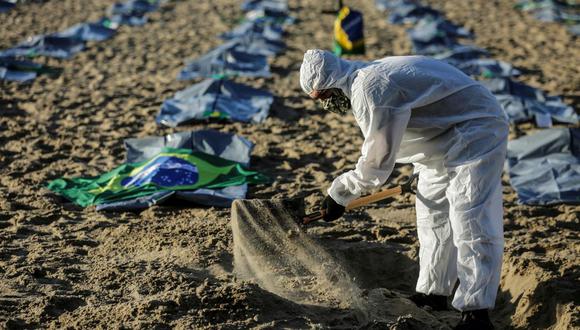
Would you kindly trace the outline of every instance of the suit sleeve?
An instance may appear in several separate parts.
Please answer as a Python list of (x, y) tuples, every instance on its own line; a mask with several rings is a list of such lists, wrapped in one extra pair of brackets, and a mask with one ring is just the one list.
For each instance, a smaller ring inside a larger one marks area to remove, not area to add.
[(395, 108), (389, 106), (388, 97), (383, 99), (386, 105), (376, 106), (378, 102), (366, 93), (360, 97), (353, 96), (352, 105), (356, 120), (362, 131), (364, 138), (360, 157), (354, 170), (349, 171), (336, 178), (328, 190), (328, 194), (338, 203), (344, 206), (364, 194), (383, 185), (391, 174), (394, 167), (397, 154), (411, 114), (410, 109)]

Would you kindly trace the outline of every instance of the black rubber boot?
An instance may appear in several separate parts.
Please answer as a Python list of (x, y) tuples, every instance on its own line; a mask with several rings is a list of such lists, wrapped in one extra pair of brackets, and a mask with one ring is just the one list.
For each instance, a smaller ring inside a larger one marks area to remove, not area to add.
[(428, 295), (421, 293), (416, 293), (408, 298), (415, 303), (419, 307), (428, 306), (437, 311), (448, 310), (447, 305), (447, 297), (440, 295)]
[(494, 327), (489, 318), (488, 309), (483, 309), (481, 310), (467, 311), (461, 313), (461, 321), (455, 326), (454, 330), (493, 330)]

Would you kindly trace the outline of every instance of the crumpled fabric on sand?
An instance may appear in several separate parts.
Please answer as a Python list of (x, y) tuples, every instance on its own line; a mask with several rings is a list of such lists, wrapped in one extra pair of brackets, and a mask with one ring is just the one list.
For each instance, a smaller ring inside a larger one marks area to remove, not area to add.
[(461, 45), (434, 55), (432, 56), (435, 58), (444, 61), (452, 65), (457, 65), (458, 63), (481, 58), (489, 56), (489, 52), (486, 50), (478, 47), (472, 46)]
[(492, 78), (494, 79), (489, 79), (479, 80), (480, 83), (494, 94), (507, 94), (516, 96), (540, 101), (546, 101), (549, 97), (545, 93), (538, 89), (523, 83), (514, 80), (509, 78)]
[(290, 16), (288, 12), (269, 9), (265, 7), (249, 10), (245, 14), (245, 20), (251, 21), (262, 22), (269, 22), (277, 24), (283, 27), (294, 24), (296, 21), (296, 17)]
[(246, 184), (254, 184), (267, 182), (267, 178), (257, 172), (247, 170), (239, 163), (211, 155), (186, 149), (165, 148), (153, 157), (141, 162), (124, 164), (108, 172), (96, 177), (82, 178), (62, 178), (51, 181), (48, 185), (48, 189), (67, 198), (76, 204), (82, 206), (96, 205), (106, 203), (111, 203), (148, 196), (165, 191), (190, 191), (203, 188), (210, 189), (217, 189)]
[(578, 8), (571, 4), (561, 1), (546, 0), (536, 1), (525, 0), (517, 2), (516, 7), (533, 14), (536, 19), (546, 22), (580, 22), (580, 17)]
[(383, 185), (392, 172), (395, 162), (413, 163), (420, 176), (417, 209), (421, 269), (416, 291), (428, 294), (450, 294), (458, 277), (459, 283), (452, 305), (460, 310), (493, 308), (498, 288), (503, 248), (501, 178), (508, 132), (507, 117), (491, 93), (485, 88), (454, 67), (441, 61), (420, 56), (403, 56), (389, 57), (371, 62), (357, 62), (341, 59), (326, 51), (310, 50), (305, 53), (300, 72), (301, 87), (307, 93), (317, 90), (339, 88), (350, 98), (354, 116), (364, 136), (361, 155), (354, 169), (341, 175), (333, 181), (328, 193), (335, 201), (344, 206), (359, 196)]
[(207, 79), (184, 90), (177, 92), (173, 98), (164, 101), (156, 120), (160, 124), (173, 127), (196, 120), (223, 120), (260, 123), (268, 116), (270, 107), (273, 102), (273, 95), (267, 91), (254, 88), (222, 79)]
[(124, 143), (126, 150), (126, 163), (141, 162), (154, 156), (164, 148), (170, 148), (191, 149), (192, 151), (201, 152), (239, 163), (246, 167), (250, 166), (250, 157), (254, 144), (248, 140), (238, 135), (207, 129), (209, 130), (202, 130), (182, 132), (171, 134), (161, 137), (150, 137), (126, 139)]
[(408, 30), (409, 37), (413, 40), (424, 42), (429, 42), (439, 37), (445, 36), (451, 38), (473, 38), (473, 34), (468, 30), (440, 17), (435, 18), (429, 17), (424, 17), (414, 27)]
[(215, 48), (201, 57), (188, 63), (184, 69), (179, 74), (178, 79), (185, 80), (199, 78), (224, 77), (242, 76), (245, 77), (270, 77), (271, 75), (267, 57), (263, 55), (258, 55), (236, 50), (238, 43), (234, 40)]
[(0, 0), (0, 13), (3, 13), (8, 11), (14, 7), (16, 3), (16, 0)]
[(263, 10), (265, 9), (273, 11), (284, 12), (288, 12), (288, 5), (286, 0), (246, 0), (242, 3), (241, 7), (243, 11)]
[(256, 20), (249, 20), (251, 21), (246, 21), (240, 24), (235, 27), (230, 31), (221, 34), (220, 36), (222, 39), (229, 40), (244, 36), (248, 34), (256, 34), (268, 40), (278, 41), (282, 39), (284, 31), (283, 27), (279, 24), (270, 21)]
[(85, 41), (74, 37), (66, 36), (59, 36), (56, 32), (55, 34), (47, 35), (35, 36), (24, 42), (23, 42), (12, 48), (0, 51), (0, 56), (25, 56), (29, 57), (40, 56), (45, 56), (66, 59), (81, 51), (85, 48)]
[(557, 8), (540, 8), (542, 9), (535, 10), (534, 13), (535, 18), (541, 21), (548, 22), (576, 22), (576, 23), (580, 22), (580, 15), (572, 13), (566, 12), (565, 10)]
[(225, 45), (231, 44), (234, 50), (251, 54), (267, 56), (273, 56), (277, 55), (282, 52), (286, 48), (286, 44), (280, 40), (272, 40), (267, 38), (260, 34), (250, 32), (242, 36), (230, 39)]
[(413, 54), (420, 55), (432, 56), (438, 54), (452, 51), (457, 48), (462, 46), (453, 38), (448, 37), (444, 36), (440, 36), (433, 39), (427, 42), (420, 41), (411, 39), (412, 50)]
[(85, 49), (85, 41), (101, 41), (109, 39), (115, 34), (116, 30), (106, 26), (106, 20), (92, 23), (83, 23), (75, 25), (63, 31), (46, 35), (41, 35), (33, 37), (26, 41), (21, 43), (14, 47), (0, 52), (0, 56), (24, 56), (28, 57), (41, 56), (46, 56), (66, 59), (71, 57), (77, 53)]
[(434, 18), (429, 16), (421, 19), (413, 28), (406, 31), (412, 44), (413, 53), (421, 55), (432, 55), (447, 52), (462, 46), (457, 42), (456, 38), (471, 38), (474, 36), (466, 29), (458, 26), (443, 18), (439, 17)]
[(416, 23), (420, 20), (427, 17), (436, 18), (441, 16), (440, 12), (428, 6), (424, 6), (419, 4), (413, 3), (405, 3), (393, 8), (388, 18), (388, 22), (392, 24)]
[(37, 77), (38, 74), (55, 72), (54, 69), (46, 67), (40, 64), (31, 61), (18, 59), (14, 57), (6, 56), (0, 56), (0, 79), (9, 81), (26, 82), (33, 80)]
[(487, 78), (510, 77), (514, 77), (520, 75), (521, 73), (518, 69), (514, 68), (511, 64), (502, 61), (491, 59), (476, 59), (454, 64), (457, 68), (461, 70), (470, 76)]
[(0, 64), (0, 79), (3, 80), (10, 81), (25, 82), (33, 80), (37, 77), (37, 73), (33, 71), (26, 71), (12, 70), (2, 66), (2, 64)]
[(578, 124), (578, 116), (572, 107), (567, 105), (560, 101), (547, 101), (541, 102), (536, 100), (510, 95), (496, 94), (496, 98), (508, 116), (511, 123), (517, 123), (526, 122), (535, 119), (537, 127), (548, 128), (552, 126), (552, 121), (556, 121), (561, 123), (574, 124)]
[(85, 23), (77, 24), (61, 32), (54, 34), (61, 37), (68, 37), (78, 39), (85, 41), (103, 41), (111, 38), (116, 33), (116, 29), (108, 27), (108, 22), (106, 18), (102, 20), (97, 22), (89, 23)]
[(545, 205), (561, 203), (570, 203), (575, 204), (580, 203), (580, 128), (555, 128), (541, 131), (509, 142), (507, 163), (509, 170), (510, 182), (518, 194), (519, 203)]
[[(211, 130), (200, 130), (198, 131), (181, 132), (161, 137), (151, 137), (128, 139), (124, 142), (127, 153), (126, 158), (126, 163), (138, 162), (148, 159), (167, 147), (174, 148), (184, 148), (209, 154), (240, 163), (247, 168), (250, 164), (250, 155), (254, 144), (246, 139), (238, 135)], [(234, 199), (245, 199), (248, 188), (247, 183), (218, 189), (209, 189), (203, 188), (190, 191), (164, 191), (148, 196), (117, 202), (97, 205), (97, 211), (139, 211), (155, 205), (159, 205), (170, 199), (176, 199), (191, 202), (198, 205), (221, 207), (229, 207)]]
[(578, 116), (573, 108), (564, 103), (560, 96), (550, 96), (538, 89), (520, 82), (514, 81), (509, 78), (495, 78), (493, 79), (481, 80), (480, 83), (490, 90), (496, 97), (506, 112), (512, 123), (518, 123), (535, 119), (537, 126), (545, 128), (551, 126), (553, 121), (561, 123), (574, 124), (578, 124)]
[(116, 3), (111, 6), (108, 11), (109, 15), (109, 20), (115, 24), (120, 25), (140, 26), (145, 24), (147, 20), (146, 14), (158, 9), (160, 2), (159, 0), (128, 0), (128, 1)]
[(396, 8), (403, 5), (416, 3), (416, 1), (412, 0), (375, 0), (375, 5), (377, 9), (381, 11), (385, 11)]

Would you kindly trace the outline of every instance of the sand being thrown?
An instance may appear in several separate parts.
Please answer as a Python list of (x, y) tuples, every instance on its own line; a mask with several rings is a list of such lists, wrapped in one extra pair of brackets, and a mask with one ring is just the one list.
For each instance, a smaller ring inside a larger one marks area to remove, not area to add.
[(365, 304), (361, 296), (361, 291), (338, 260), (332, 256), (320, 245), (302, 231), (294, 221), (294, 213), (299, 206), (294, 202), (270, 200), (236, 200), (232, 206), (232, 226), (234, 246), (234, 271), (239, 278), (254, 281), (263, 288), (280, 296), (298, 303), (348, 309), (352, 309), (359, 322), (363, 323), (367, 320)]

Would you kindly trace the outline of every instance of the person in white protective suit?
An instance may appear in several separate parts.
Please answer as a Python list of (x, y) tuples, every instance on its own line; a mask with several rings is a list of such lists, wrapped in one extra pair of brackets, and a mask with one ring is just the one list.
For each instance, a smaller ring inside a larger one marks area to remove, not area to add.
[(321, 100), (325, 109), (342, 114), (351, 108), (364, 137), (361, 154), (355, 168), (341, 175), (334, 180), (320, 208), (326, 212), (325, 220), (332, 221), (342, 216), (346, 205), (363, 194), (384, 184), (394, 168), (395, 162), (412, 163), (419, 176), (416, 200), (417, 226), (420, 245), (420, 271), (415, 294), (410, 298), (419, 306), (428, 305), (435, 309), (447, 309), (447, 298), (460, 280), (451, 305), (462, 312), (462, 319), (455, 329), (493, 329), (487, 313), (494, 305), (499, 284), (503, 250), (503, 222), (501, 175), (506, 152), (508, 129), (507, 117), (493, 95), (484, 87), (457, 69), (441, 61), (421, 56), (393, 56), (370, 62), (347, 61), (321, 50), (307, 50), (300, 71), (301, 88), (312, 98)]

